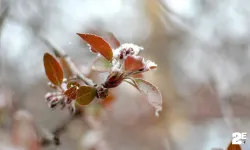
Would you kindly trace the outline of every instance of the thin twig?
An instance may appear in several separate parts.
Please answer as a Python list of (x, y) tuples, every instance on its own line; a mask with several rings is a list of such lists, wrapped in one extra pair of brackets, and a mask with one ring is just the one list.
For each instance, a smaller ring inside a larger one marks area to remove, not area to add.
[(77, 111), (72, 115), (74, 116), (71, 116), (62, 123), (61, 124), (61, 125), (55, 128), (52, 132), (55, 136), (59, 137), (66, 129), (67, 127), (70, 123), (71, 122), (73, 122), (71, 121), (82, 116), (83, 111)]
[(3, 28), (4, 23), (8, 15), (9, 9), (9, 8), (7, 5), (3, 10), (0, 15), (0, 35)]
[(69, 56), (65, 54), (65, 52), (58, 47), (47, 38), (45, 38), (41, 37), (42, 41), (48, 46), (52, 48), (53, 52), (54, 53), (56, 57), (61, 58), (63, 58), (67, 64), (72, 73), (78, 77), (80, 79), (86, 84), (90, 86), (96, 86), (96, 84), (90, 79), (84, 76), (81, 72), (72, 61), (70, 57)]
[(66, 129), (71, 122), (75, 119), (81, 117), (83, 111), (76, 111), (76, 113), (75, 113), (67, 119), (61, 123), (61, 124), (51, 131), (48, 130), (37, 125), (36, 124), (37, 133), (40, 137), (40, 142), (41, 146), (48, 146), (52, 144), (56, 145), (60, 145), (60, 137), (63, 132), (65, 132)]
[[(67, 69), (69, 70), (69, 74), (74, 75), (75, 75), (80, 79), (86, 84), (90, 86), (97, 86), (92, 80), (84, 76), (76, 66), (71, 60), (69, 56), (62, 50), (59, 48), (47, 38), (41, 37), (41, 40), (48, 46), (52, 48), (53, 52), (57, 58), (62, 59), (64, 59), (66, 67), (68, 67)], [(59, 138), (59, 137), (65, 130), (72, 120), (76, 119), (77, 117), (82, 116), (82, 113), (84, 113), (84, 110), (77, 110), (77, 112), (72, 116), (61, 124), (62, 125), (57, 127), (53, 130), (55, 131), (52, 131), (54, 138), (47, 139), (47, 142), (48, 140), (51, 144), (51, 140), (54, 144), (58, 144), (54, 142), (56, 142), (60, 143)], [(85, 118), (84, 120), (87, 125), (90, 129), (97, 130), (100, 128), (100, 125), (98, 121), (93, 120), (86, 116), (83, 117)], [(105, 145), (106, 145), (105, 141), (104, 144)], [(96, 149), (98, 148), (93, 148)]]

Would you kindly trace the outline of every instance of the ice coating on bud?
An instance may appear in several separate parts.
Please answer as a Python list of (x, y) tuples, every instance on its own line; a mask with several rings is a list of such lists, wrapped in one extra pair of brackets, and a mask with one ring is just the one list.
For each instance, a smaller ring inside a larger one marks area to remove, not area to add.
[(144, 50), (142, 49), (144, 48), (131, 43), (125, 43), (123, 44), (114, 51), (114, 58), (120, 59), (122, 60), (126, 58), (126, 57), (130, 55), (134, 55), (137, 56), (140, 52), (140, 51)]
[(120, 71), (116, 72), (111, 72), (111, 73), (106, 80), (106, 82), (102, 85), (106, 88), (112, 88), (116, 87), (123, 81), (124, 77), (124, 73), (123, 72), (119, 72)]
[(97, 91), (97, 98), (102, 98), (103, 99), (107, 97), (108, 95), (108, 88), (106, 88), (102, 85), (100, 85), (96, 87)]
[(148, 60), (143, 64), (145, 64), (145, 68), (144, 66), (145, 71), (150, 71), (148, 70), (156, 69), (157, 68), (157, 64), (152, 61)]
[[(72, 114), (73, 113), (75, 112), (75, 101), (74, 103), (75, 98), (74, 96), (68, 95), (66, 94), (71, 94), (71, 93), (68, 92), (73, 92), (74, 91), (69, 91), (66, 93), (64, 92), (68, 90), (68, 86), (70, 85), (72, 88), (74, 85), (77, 86), (77, 81), (76, 83), (70, 82), (66, 82), (68, 81), (65, 79), (60, 86), (56, 86), (57, 92), (50, 92), (46, 93), (45, 97), (45, 101), (47, 102), (49, 108), (56, 108), (59, 104), (61, 107), (61, 109), (64, 109), (66, 106)], [(72, 83), (70, 84), (68, 83)]]

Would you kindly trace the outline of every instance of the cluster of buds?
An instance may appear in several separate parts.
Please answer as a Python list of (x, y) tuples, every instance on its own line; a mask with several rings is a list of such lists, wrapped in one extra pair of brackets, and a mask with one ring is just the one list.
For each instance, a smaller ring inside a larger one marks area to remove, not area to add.
[(75, 106), (76, 92), (80, 85), (75, 81), (71, 81), (67, 82), (67, 79), (64, 78), (64, 80), (60, 87), (53, 84), (50, 82), (48, 83), (49, 87), (50, 87), (56, 90), (56, 92), (49, 92), (45, 95), (45, 99), (48, 104), (48, 107), (51, 108), (56, 108), (59, 104), (61, 107), (61, 109), (68, 108), (68, 110), (72, 113), (76, 112), (75, 111)]
[(112, 67), (108, 77), (103, 85), (106, 88), (113, 88), (118, 86), (123, 80), (134, 76), (135, 75), (151, 70), (157, 67), (157, 64), (149, 60), (145, 61), (143, 57), (137, 55), (143, 50), (143, 48), (133, 44), (127, 43), (121, 45), (121, 46), (114, 50), (114, 57), (112, 60)]
[(139, 54), (143, 49), (143, 47), (140, 47), (131, 43), (125, 43), (123, 44), (116, 49), (114, 51), (114, 58), (122, 60), (124, 60), (128, 57), (127, 56), (135, 55), (139, 55)]

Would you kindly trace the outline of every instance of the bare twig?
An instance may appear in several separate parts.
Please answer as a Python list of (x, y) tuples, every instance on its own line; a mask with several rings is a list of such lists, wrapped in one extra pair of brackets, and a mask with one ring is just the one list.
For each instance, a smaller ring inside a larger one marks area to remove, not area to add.
[[(43, 42), (49, 47), (53, 50), (53, 52), (57, 58), (62, 59), (64, 60), (66, 64), (65, 64), (68, 69), (70, 73), (70, 74), (75, 75), (87, 85), (92, 86), (96, 86), (96, 84), (90, 79), (84, 76), (72, 61), (68, 55), (61, 49), (55, 45), (52, 41), (47, 38), (43, 37), (40, 37)], [(76, 113), (72, 116), (67, 119), (62, 123), (58, 126), (51, 132), (46, 131), (47, 133), (46, 135), (42, 133), (46, 132), (43, 129), (42, 131), (44, 132), (38, 134), (42, 135), (41, 136), (41, 144), (42, 146), (46, 146), (52, 144), (59, 145), (60, 143), (59, 136), (65, 131), (67, 127), (72, 121), (73, 120), (81, 116), (83, 112), (84, 111), (76, 110)], [(92, 128), (97, 125), (94, 125), (86, 120), (85, 120), (87, 124), (90, 128)]]
[(55, 145), (60, 145), (60, 137), (63, 132), (65, 132), (66, 129), (71, 122), (75, 119), (81, 117), (83, 111), (78, 111), (75, 113), (56, 127), (56, 128), (51, 131), (48, 130), (36, 124), (36, 127), (37, 133), (40, 137), (40, 142), (41, 146), (48, 146), (52, 144)]
[(0, 35), (3, 27), (4, 22), (8, 15), (9, 7), (7, 6), (5, 7), (4, 8), (1, 13), (0, 16)]

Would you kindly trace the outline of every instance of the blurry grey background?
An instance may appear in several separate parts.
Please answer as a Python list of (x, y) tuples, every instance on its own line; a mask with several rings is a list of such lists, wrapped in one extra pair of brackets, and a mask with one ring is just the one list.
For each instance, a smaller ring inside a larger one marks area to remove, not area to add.
[[(94, 31), (99, 32), (108, 31), (114, 33), (121, 43), (133, 43), (142, 46), (145, 50), (143, 54), (146, 58), (156, 62), (159, 66), (157, 71), (146, 73), (146, 79), (158, 86), (163, 94), (164, 102), (164, 109), (159, 119), (155, 119), (149, 111), (146, 103), (134, 98), (129, 93), (136, 93), (135, 91), (121, 90), (130, 87), (123, 85), (117, 89), (122, 91), (114, 105), (113, 109), (105, 123), (106, 128), (105, 137), (112, 150), (210, 150), (214, 148), (226, 148), (230, 141), (232, 132), (237, 131), (250, 133), (249, 124), (250, 108), (249, 95), (250, 82), (249, 77), (250, 52), (249, 47), (250, 25), (249, 19), (250, 15), (250, 1), (244, 0), (222, 0), (218, 1), (202, 0), (61, 0), (0, 0), (1, 21), (3, 21), (1, 28), (0, 63), (0, 106), (9, 94), (13, 101), (31, 113), (35, 121), (42, 126), (51, 129), (68, 116), (67, 111), (51, 111), (44, 102), (44, 94), (50, 90), (47, 86), (47, 80), (44, 72), (42, 58), (44, 52), (51, 51), (38, 37), (42, 35), (47, 37), (68, 53), (77, 64), (88, 64), (95, 56), (89, 52), (88, 48), (76, 34)], [(86, 130), (80, 119), (71, 123), (71, 127), (62, 136), (62, 145), (58, 147), (51, 146), (43, 149), (56, 149), (65, 150), (82, 149), (79, 143)], [(7, 150), (9, 139), (8, 131), (2, 130), (0, 134), (0, 150)], [(248, 143), (242, 147), (248, 150), (250, 146)], [(8, 9), (7, 15), (2, 14)]]

